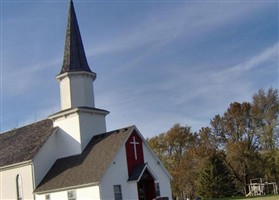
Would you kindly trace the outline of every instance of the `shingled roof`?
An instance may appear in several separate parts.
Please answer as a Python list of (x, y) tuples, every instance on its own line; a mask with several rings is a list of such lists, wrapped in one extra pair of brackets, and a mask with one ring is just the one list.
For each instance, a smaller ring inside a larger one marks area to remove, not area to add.
[(62, 68), (60, 74), (67, 72), (83, 71), (88, 72), (92, 72), (88, 65), (85, 53), (81, 36), (77, 20), (75, 11), (74, 6), (72, 1), (70, 1), (70, 4), (68, 16), (68, 21), (67, 25), (66, 36), (64, 54), (64, 58)]
[(156, 176), (154, 174), (150, 169), (148, 166), (148, 163), (144, 163), (137, 165), (128, 179), (128, 181), (134, 181), (138, 182), (141, 177), (147, 178), (145, 177), (151, 177), (155, 180), (157, 180)]
[(47, 119), (19, 128), (0, 134), (0, 167), (2, 167), (22, 162), (32, 160), (38, 151), (43, 145), (51, 134), (53, 133), (56, 128), (53, 127), (52, 120)]
[(41, 182), (34, 192), (39, 194), (58, 189), (68, 188), (80, 185), (95, 183), (99, 182), (107, 169), (112, 162), (113, 159), (120, 148), (125, 142), (129, 136), (135, 128), (134, 126), (121, 129), (94, 136), (88, 144), (84, 151), (81, 154), (64, 158), (58, 159)]

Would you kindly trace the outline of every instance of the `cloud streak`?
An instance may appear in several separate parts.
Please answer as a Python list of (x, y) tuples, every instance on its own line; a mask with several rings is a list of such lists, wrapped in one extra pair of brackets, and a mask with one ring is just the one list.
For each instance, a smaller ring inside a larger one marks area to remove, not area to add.
[[(199, 5), (189, 3), (178, 4), (168, 9), (165, 8), (156, 12), (151, 15), (143, 16), (142, 20), (131, 28), (123, 31), (119, 34), (109, 40), (106, 39), (95, 46), (91, 45), (93, 49), (88, 49), (88, 56), (97, 56), (101, 54), (108, 54), (122, 51), (126, 51), (148, 45), (153, 45), (159, 43), (158, 48), (159, 49), (163, 46), (168, 44), (180, 37), (190, 41), (207, 34), (222, 27), (232, 24), (240, 20), (244, 21), (244, 20), (260, 10), (265, 8), (265, 4), (243, 4), (242, 6), (238, 6), (233, 3), (228, 3), (223, 6), (219, 4), (212, 4), (197, 6)], [(237, 6), (236, 9), (231, 9), (231, 6)], [(216, 13), (216, 6), (218, 11)]]
[[(166, 125), (170, 127), (172, 123), (186, 123), (192, 126), (196, 131), (203, 126), (207, 126), (210, 120), (214, 115), (223, 113), (232, 101), (250, 101), (252, 96), (259, 88), (255, 88), (250, 80), (247, 80), (246, 74), (252, 70), (257, 70), (257, 67), (270, 63), (275, 69), (278, 65), (278, 43), (275, 43), (243, 62), (233, 66), (227, 67), (217, 71), (212, 70), (210, 66), (206, 66), (198, 70), (189, 69), (182, 72), (178, 66), (177, 71), (173, 71), (173, 76), (170, 76), (163, 81), (154, 83), (152, 85), (144, 84), (130, 87), (130, 89), (125, 88), (122, 91), (117, 88), (112, 87), (113, 95), (106, 93), (106, 95), (101, 97), (101, 103), (105, 98), (107, 100), (104, 106), (108, 107), (116, 113), (122, 113), (128, 110), (134, 114), (125, 116), (127, 122), (131, 117), (143, 125), (149, 123), (149, 119), (152, 118), (152, 124), (169, 121)], [(112, 114), (112, 121), (125, 121), (125, 118), (119, 120), (118, 115)], [(152, 128), (147, 125), (148, 129), (142, 128), (146, 133), (151, 132)], [(150, 116), (146, 119), (144, 113)]]
[(40, 62), (42, 63), (37, 63), (31, 66), (27, 66), (25, 65), (18, 68), (11, 73), (9, 69), (5, 68), (5, 64), (3, 64), (3, 80), (2, 78), (3, 86), (3, 93), (6, 95), (16, 96), (17, 95), (24, 95), (24, 93), (28, 90), (45, 82), (45, 81), (40, 78), (45, 78), (47, 77), (42, 77), (42, 73), (43, 75), (47, 69), (48, 70), (54, 67), (55, 66), (59, 66), (61, 61), (55, 60), (52, 61), (48, 61), (48, 63)]
[(241, 63), (239, 64), (230, 68), (229, 67), (228, 73), (243, 73), (246, 71), (247, 71), (251, 70), (257, 67), (263, 63), (269, 61), (278, 61), (279, 52), (278, 50), (279, 44), (278, 42), (273, 45), (263, 50), (262, 52), (246, 61), (247, 62)]

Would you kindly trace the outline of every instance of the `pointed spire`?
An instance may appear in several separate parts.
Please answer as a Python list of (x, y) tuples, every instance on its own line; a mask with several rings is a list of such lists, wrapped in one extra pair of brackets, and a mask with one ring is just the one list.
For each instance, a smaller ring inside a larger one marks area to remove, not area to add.
[(75, 12), (74, 7), (72, 0), (70, 0), (70, 4), (69, 9), (67, 26), (66, 35), (63, 65), (60, 74), (67, 72), (77, 71), (81, 71), (92, 72), (88, 65), (83, 45)]

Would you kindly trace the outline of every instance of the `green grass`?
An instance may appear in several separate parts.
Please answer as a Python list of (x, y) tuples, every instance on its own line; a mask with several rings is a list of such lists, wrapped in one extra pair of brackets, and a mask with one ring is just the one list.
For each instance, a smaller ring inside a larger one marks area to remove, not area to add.
[(213, 200), (279, 200), (279, 195), (265, 195), (267, 196), (263, 196), (247, 197), (240, 197), (228, 198), (210, 199)]
[[(247, 197), (241, 199), (250, 200), (279, 200), (279, 195), (269, 195), (265, 196), (253, 197)], [(241, 200), (239, 199), (233, 199), (236, 200)]]

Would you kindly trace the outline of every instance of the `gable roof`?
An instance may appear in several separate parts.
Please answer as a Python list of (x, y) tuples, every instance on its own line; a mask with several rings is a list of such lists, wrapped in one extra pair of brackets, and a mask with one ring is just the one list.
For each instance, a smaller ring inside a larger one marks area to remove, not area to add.
[(94, 136), (88, 144), (85, 149), (81, 154), (58, 159), (38, 186), (34, 192), (38, 194), (65, 188), (69, 188), (77, 186), (95, 183), (99, 182), (115, 156), (119, 149), (126, 141), (130, 134), (135, 130), (134, 126), (125, 128), (105, 133)]
[(75, 11), (74, 6), (72, 1), (70, 1), (68, 16), (65, 45), (64, 52), (64, 58), (62, 68), (60, 74), (62, 74), (66, 72), (83, 71), (88, 72), (92, 72), (89, 66), (88, 65), (85, 53), (81, 36)]
[(136, 167), (135, 168), (132, 173), (128, 179), (128, 181), (133, 181), (138, 182), (140, 180), (144, 173), (146, 173), (150, 175), (154, 180), (157, 180), (157, 178), (150, 168), (148, 167), (148, 163), (143, 163), (141, 164), (140, 164)]
[(52, 120), (47, 119), (22, 127), (0, 134), (0, 167), (2, 167), (22, 162), (32, 160), (33, 158), (46, 141), (50, 135), (54, 132), (55, 128), (53, 126)]

